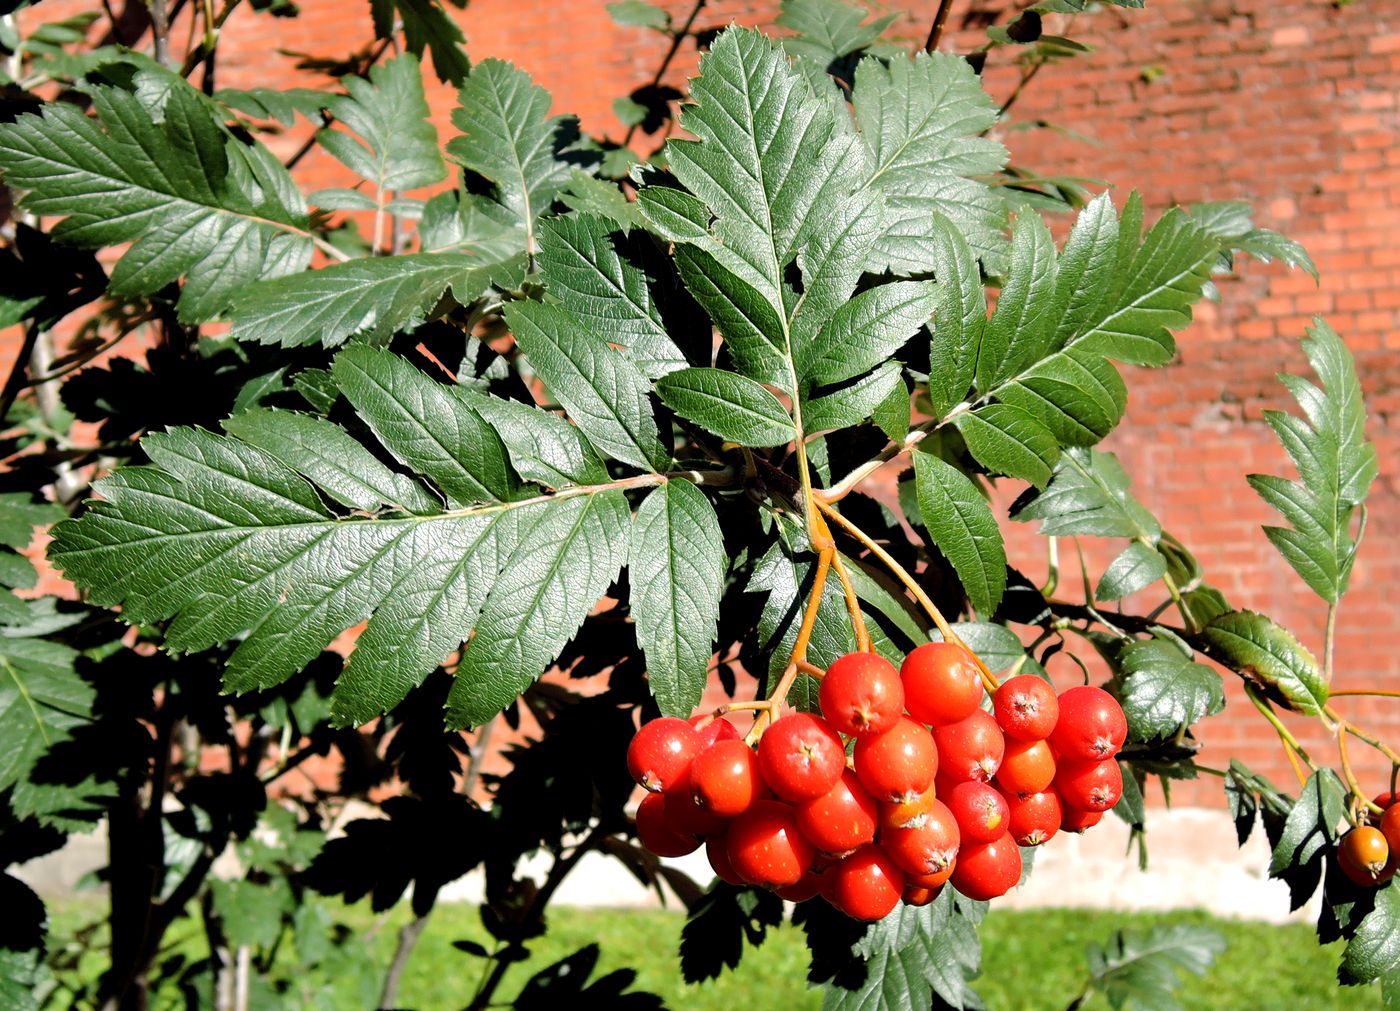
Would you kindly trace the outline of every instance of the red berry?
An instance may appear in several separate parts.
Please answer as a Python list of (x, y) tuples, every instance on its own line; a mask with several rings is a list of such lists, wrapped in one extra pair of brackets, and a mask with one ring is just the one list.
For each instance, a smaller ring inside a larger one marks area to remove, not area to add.
[(1380, 830), (1385, 837), (1392, 852), (1400, 856), (1400, 805), (1392, 805), (1387, 807), (1379, 818), (1378, 824)]
[(939, 873), (951, 867), (958, 853), (960, 842), (960, 831), (958, 823), (951, 810), (942, 801), (935, 801), (922, 824), (910, 828), (885, 830), (881, 835), (881, 845), (902, 869), (912, 875), (930, 875)]
[(758, 760), (763, 780), (781, 797), (794, 801), (810, 799), (827, 793), (835, 784), (845, 766), (845, 751), (839, 736), (822, 720), (805, 713), (793, 713), (776, 720), (764, 733), (759, 745)]
[(1121, 797), (1123, 788), (1121, 771), (1116, 760), (1110, 759), (1098, 762), (1062, 762), (1056, 772), (1054, 783), (1065, 805), (1083, 810), (1103, 812), (1113, 807)]
[(700, 840), (694, 835), (683, 832), (668, 818), (665, 809), (665, 797), (661, 794), (649, 794), (642, 799), (635, 816), (637, 834), (645, 848), (657, 856), (666, 857), (676, 857), (688, 854), (699, 848)]
[(742, 737), (734, 724), (726, 719), (706, 713), (692, 715), (687, 721), (696, 731), (700, 738), (702, 751), (720, 740), (737, 740)]
[(941, 891), (941, 885), (930, 888), (910, 883), (910, 879), (907, 878), (902, 900), (907, 906), (918, 907), (928, 905), (937, 898)]
[(727, 835), (726, 852), (735, 873), (752, 884), (773, 887), (792, 885), (799, 881), (812, 865), (813, 851), (811, 844), (801, 835), (791, 808), (777, 801), (761, 800), (731, 822)]
[(1009, 813), (1009, 833), (1020, 846), (1036, 846), (1049, 840), (1060, 829), (1062, 814), (1061, 802), (1057, 793), (1052, 789), (1008, 799)]
[(1006, 833), (1009, 817), (1009, 810), (1007, 802), (998, 791), (983, 783), (965, 782), (957, 785), (948, 797), (946, 803), (957, 822), (961, 840), (975, 843), (990, 842)]
[(855, 773), (848, 769), (844, 771), (834, 787), (825, 795), (794, 805), (799, 828), (805, 837), (819, 850), (831, 853), (845, 853), (875, 840), (878, 805), (861, 784)]
[(694, 795), (689, 769), (684, 776), (674, 787), (661, 794), (665, 799), (665, 815), (669, 823), (681, 832), (702, 838), (723, 833), (727, 824), (727, 819), (701, 806)]
[(901, 717), (894, 727), (879, 736), (859, 738), (854, 749), (854, 765), (861, 782), (874, 797), (882, 801), (901, 801), (915, 798), (932, 784), (938, 768), (938, 754), (932, 735), (925, 727), (906, 717)]
[(831, 883), (828, 894), (833, 905), (853, 919), (869, 922), (881, 919), (892, 911), (899, 901), (904, 887), (904, 874), (880, 847), (868, 844), (842, 860), (829, 872)]
[(823, 893), (827, 886), (824, 876), (809, 871), (795, 885), (783, 886), (775, 889), (776, 894), (782, 899), (795, 903), (803, 902)]
[(921, 645), (908, 654), (899, 671), (904, 689), (906, 708), (911, 716), (923, 723), (936, 726), (960, 722), (979, 708), (984, 693), (978, 668), (965, 650), (955, 644), (934, 642)]
[(904, 691), (898, 672), (887, 660), (873, 653), (857, 652), (844, 655), (833, 662), (820, 682), (819, 699), (823, 716), (837, 731), (852, 736), (874, 736), (889, 730), (904, 713)]
[(951, 877), (956, 865), (957, 860), (956, 855), (944, 869), (933, 874), (924, 875), (906, 874), (906, 887), (917, 887), (929, 889), (937, 893), (941, 888)]
[(975, 900), (987, 900), (1003, 895), (1019, 882), (1022, 866), (1020, 851), (1008, 833), (991, 842), (965, 845), (960, 849), (957, 863), (951, 879), (953, 886), (964, 895)]
[(1040, 792), (1048, 788), (1054, 779), (1056, 772), (1056, 762), (1049, 744), (1044, 741), (1008, 740), (1006, 744), (1003, 759), (996, 776), (997, 783), (1009, 794), (1027, 794)]
[(1363, 887), (1374, 887), (1388, 879), (1394, 873), (1386, 874), (1389, 863), (1390, 849), (1385, 836), (1380, 830), (1367, 824), (1348, 831), (1338, 843), (1338, 864), (1346, 876), (1357, 885)]
[(925, 791), (913, 798), (895, 802), (882, 802), (879, 806), (879, 827), (892, 829), (910, 827), (922, 823), (936, 798), (937, 794), (935, 785), (930, 785)]
[(997, 689), (993, 697), (994, 710), (997, 721), (1008, 738), (1032, 741), (1046, 739), (1056, 726), (1059, 712), (1059, 704), (1052, 686), (1040, 677), (1027, 674), (1010, 678)]
[(679, 781), (700, 749), (700, 737), (686, 721), (672, 717), (663, 717), (644, 724), (629, 744), (627, 755), (628, 768), (634, 779), (648, 791), (657, 792), (668, 789)]
[(734, 869), (727, 853), (727, 835), (716, 835), (708, 838), (705, 843), (706, 854), (710, 864), (715, 873), (721, 880), (734, 885), (742, 885), (746, 883)]
[(1124, 715), (1117, 701), (1107, 691), (1091, 686), (1076, 686), (1059, 695), (1059, 718), (1049, 739), (1061, 759), (1078, 762), (1099, 761), (1115, 756), (1126, 739), (1127, 727)]
[(723, 818), (731, 818), (748, 809), (762, 794), (763, 784), (756, 755), (750, 747), (740, 739), (725, 739), (717, 742), (696, 756), (689, 771), (689, 782), (695, 802), (704, 809)]
[(1003, 759), (1005, 740), (995, 720), (985, 712), (978, 710), (960, 722), (935, 728), (934, 737), (938, 747), (940, 769), (951, 781), (990, 781), (997, 772)]
[(1061, 813), (1061, 830), (1068, 832), (1081, 833), (1087, 829), (1096, 825), (1103, 819), (1103, 811), (1091, 811), (1065, 806), (1062, 800)]

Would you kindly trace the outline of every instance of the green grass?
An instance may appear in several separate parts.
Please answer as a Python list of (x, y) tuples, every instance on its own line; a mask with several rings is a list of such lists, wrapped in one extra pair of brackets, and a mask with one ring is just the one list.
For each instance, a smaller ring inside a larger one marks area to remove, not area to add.
[[(1309, 927), (1299, 924), (1281, 926), (1220, 919), (1201, 913), (1136, 914), (1073, 910), (993, 911), (983, 925), (984, 972), (974, 985), (992, 1011), (1060, 1011), (1078, 994), (1084, 979), (1084, 948), (1090, 942), (1104, 942), (1116, 928), (1144, 929), (1163, 922), (1210, 926), (1224, 935), (1229, 945), (1208, 977), (1189, 978), (1178, 994), (1189, 1011), (1251, 1011), (1274, 1008), (1302, 1011), (1380, 1007), (1377, 989), (1339, 989), (1334, 978), (1341, 945), (1319, 948)], [(762, 948), (748, 950), (739, 970), (693, 987), (681, 981), (676, 954), (682, 920), (680, 913), (655, 910), (558, 910), (553, 912), (548, 936), (534, 941), (531, 959), (512, 968), (497, 993), (497, 1001), (508, 1001), (532, 973), (585, 945), (597, 942), (602, 952), (598, 973), (628, 966), (639, 973), (635, 986), (662, 995), (668, 1007), (693, 1011), (730, 1011), (738, 1007), (780, 1008), (784, 1011), (816, 1011), (821, 994), (806, 987), (807, 954), (800, 931), (789, 926), (771, 933)], [(451, 947), (454, 940), (469, 938), (490, 946), (473, 906), (439, 906), (421, 938), (400, 990), (399, 1005), (424, 1011), (460, 1008), (469, 998), (481, 973), (481, 961)], [(346, 908), (331, 904), (326, 908), (358, 932), (373, 930), (367, 953), (373, 966), (387, 966), (398, 928), (408, 917), (400, 908), (384, 919), (362, 906)], [(324, 1006), (353, 1009), (365, 1006), (366, 981), (341, 980)], [(61, 910), (54, 928), (57, 936), (93, 911)], [(1109, 1006), (1098, 996), (1084, 1006), (1101, 1011)]]

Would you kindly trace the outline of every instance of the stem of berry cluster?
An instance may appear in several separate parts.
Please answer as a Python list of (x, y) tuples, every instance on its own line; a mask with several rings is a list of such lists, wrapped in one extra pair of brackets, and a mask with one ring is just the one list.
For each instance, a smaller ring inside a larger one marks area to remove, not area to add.
[(1284, 746), (1285, 753), (1293, 767), (1301, 786), (1308, 781), (1296, 762), (1299, 757), (1315, 773), (1318, 769), (1294, 736), (1281, 721), (1266, 701), (1260, 697), (1252, 686), (1246, 683), (1244, 689), (1247, 696), (1255, 707), (1274, 728)]

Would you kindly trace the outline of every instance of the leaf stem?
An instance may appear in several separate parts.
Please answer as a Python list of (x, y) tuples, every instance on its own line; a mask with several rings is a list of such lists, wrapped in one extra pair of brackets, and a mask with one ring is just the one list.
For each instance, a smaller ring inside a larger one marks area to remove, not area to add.
[(966, 651), (978, 668), (987, 691), (994, 692), (999, 686), (999, 682), (982, 661), (961, 639), (946, 620), (932, 600), (909, 572), (880, 545), (857, 525), (842, 515), (823, 499), (817, 498), (816, 503), (817, 508), (846, 532), (871, 551), (908, 590), (925, 610), (946, 641), (957, 644)]
[(856, 640), (857, 650), (861, 652), (872, 652), (871, 642), (858, 598), (845, 565), (839, 553), (834, 553), (832, 564), (844, 593), (846, 605)]
[(1348, 725), (1343, 719), (1336, 722), (1336, 733), (1341, 767), (1344, 778), (1358, 807), (1376, 814), (1381, 813), (1382, 809), (1377, 805), (1370, 801), (1360, 786), (1353, 770), (1347, 750), (1346, 741), (1348, 734)]
[(1400, 698), (1400, 690), (1380, 689), (1335, 689), (1328, 692), (1329, 698), (1346, 697), (1377, 697)]
[(1377, 736), (1373, 735), (1347, 720), (1342, 719), (1330, 707), (1324, 706), (1323, 713), (1339, 724), (1344, 724), (1349, 734), (1361, 740), (1379, 752), (1394, 765), (1400, 766), (1400, 754), (1380, 740)]
[(914, 448), (930, 434), (950, 421), (970, 410), (972, 404), (965, 402), (951, 409), (943, 418), (924, 422), (911, 428), (903, 439), (887, 446), (872, 458), (854, 469), (831, 487), (816, 493), (818, 497), (831, 504), (841, 500), (884, 464)]
[(1274, 728), (1285, 748), (1285, 752), (1293, 766), (1301, 785), (1306, 784), (1307, 779), (1298, 767), (1294, 752), (1315, 774), (1318, 768), (1292, 734), (1273, 711), (1268, 702), (1259, 696), (1251, 684), (1246, 682), (1244, 686), (1245, 693), (1255, 707)]
[(1338, 605), (1337, 601), (1329, 602), (1324, 638), (1324, 665), (1323, 674), (1324, 684), (1330, 685), (1332, 679), (1334, 667), (1334, 647)]

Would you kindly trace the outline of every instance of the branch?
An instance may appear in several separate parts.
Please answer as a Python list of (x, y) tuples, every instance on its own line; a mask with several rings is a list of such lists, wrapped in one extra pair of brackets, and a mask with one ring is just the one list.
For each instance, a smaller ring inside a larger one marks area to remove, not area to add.
[(387, 1011), (397, 1006), (397, 994), (402, 976), (418, 940), (426, 926), (431, 915), (432, 909), (405, 924), (399, 932), (396, 950), (385, 980), (378, 1005), (381, 1011)]
[(169, 53), (169, 24), (165, 0), (146, 0), (146, 6), (151, 18), (154, 50), (154, 57), (159, 63), (168, 68), (170, 64)]
[(935, 51), (942, 36), (947, 18), (952, 6), (952, 0), (940, 0), (939, 5), (926, 42), (924, 48), (925, 52), (931, 54)]

